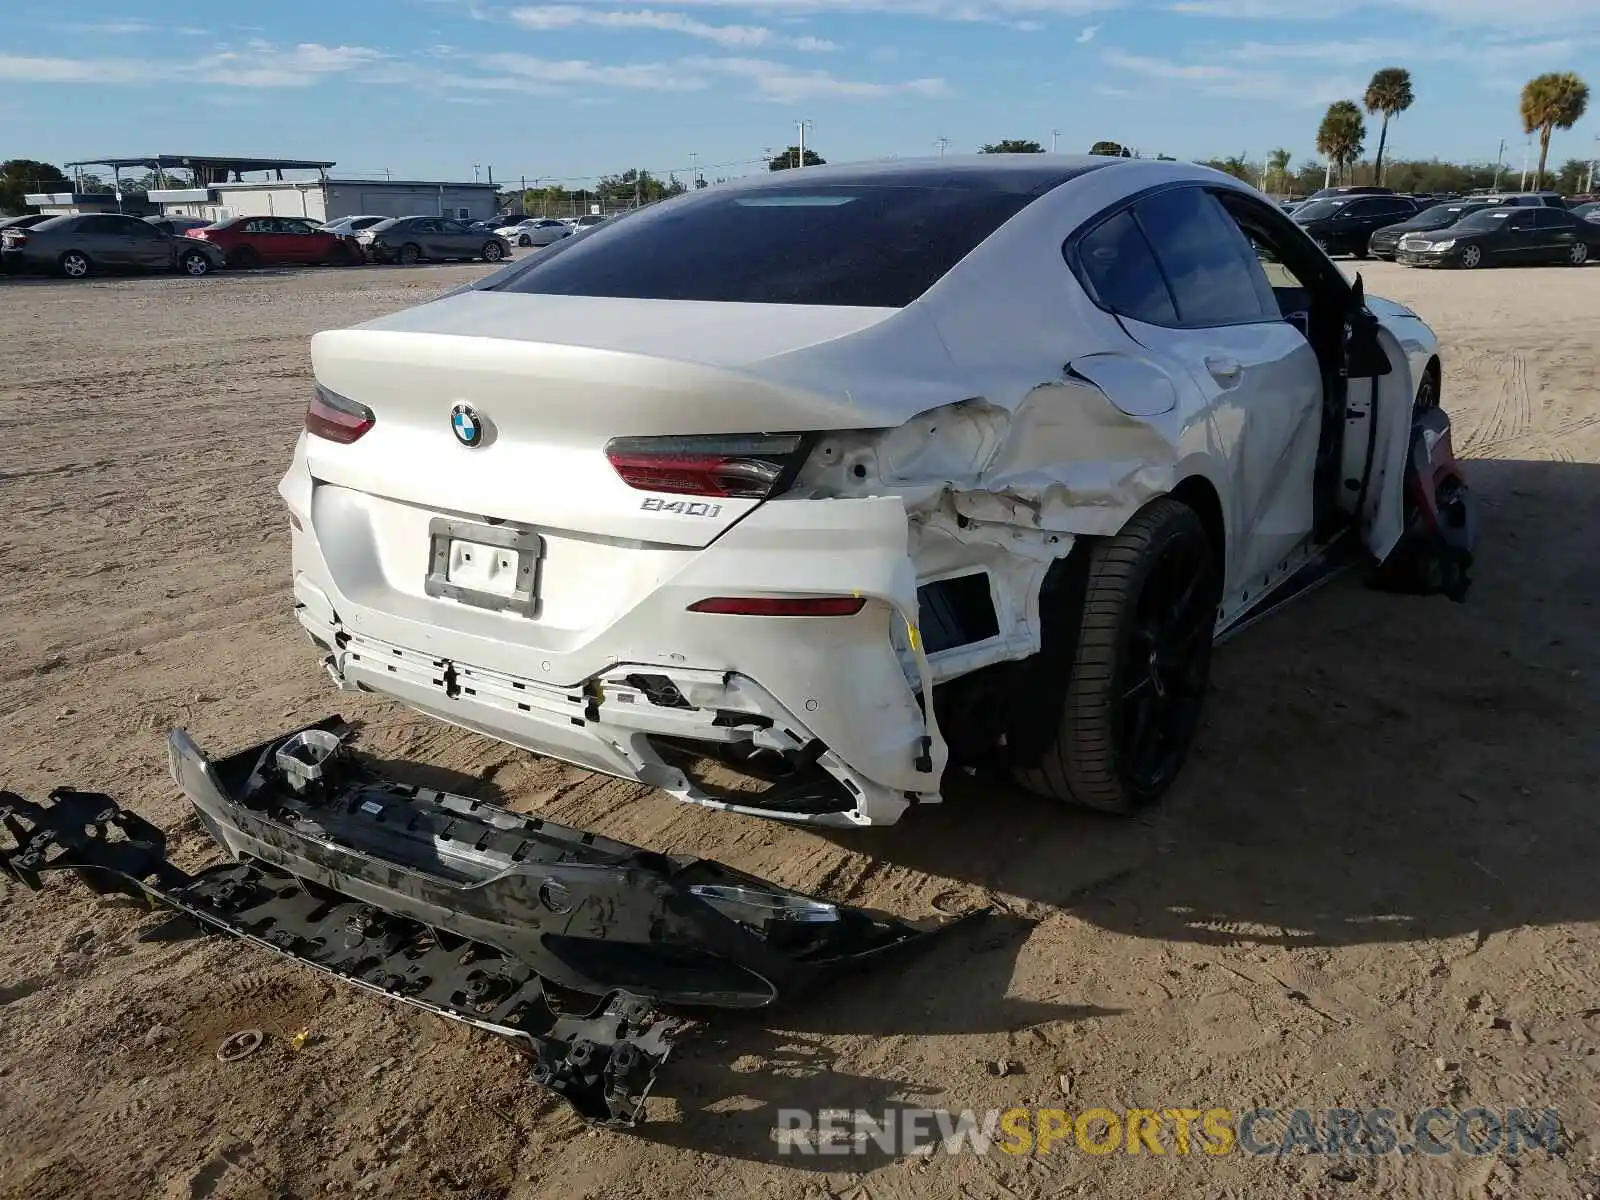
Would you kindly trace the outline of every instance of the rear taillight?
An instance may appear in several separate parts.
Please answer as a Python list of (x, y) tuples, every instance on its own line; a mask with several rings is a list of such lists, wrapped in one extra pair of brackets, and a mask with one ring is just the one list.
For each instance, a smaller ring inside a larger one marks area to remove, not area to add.
[(802, 434), (736, 434), (699, 436), (614, 437), (605, 448), (606, 456), (624, 482), (637, 490), (700, 496), (765, 499), (787, 489), (804, 460), (807, 440)]
[(356, 441), (375, 425), (375, 415), (368, 407), (314, 384), (313, 393), (305, 414), (304, 426), (312, 434), (335, 442), (347, 444)]
[(209, 240), (206, 231), (202, 228), (195, 228), (186, 231), (186, 236), (202, 240)]
[(865, 598), (856, 596), (772, 597), (725, 597), (710, 597), (690, 605), (687, 611), (707, 614), (782, 617), (821, 616), (853, 616), (865, 607)]

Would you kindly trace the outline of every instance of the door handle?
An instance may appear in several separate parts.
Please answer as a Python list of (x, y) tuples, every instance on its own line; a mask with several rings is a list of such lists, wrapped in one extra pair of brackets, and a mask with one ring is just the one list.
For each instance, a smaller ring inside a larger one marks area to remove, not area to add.
[(1242, 365), (1231, 357), (1208, 355), (1204, 359), (1204, 363), (1211, 376), (1224, 387), (1233, 387), (1239, 380), (1242, 373)]

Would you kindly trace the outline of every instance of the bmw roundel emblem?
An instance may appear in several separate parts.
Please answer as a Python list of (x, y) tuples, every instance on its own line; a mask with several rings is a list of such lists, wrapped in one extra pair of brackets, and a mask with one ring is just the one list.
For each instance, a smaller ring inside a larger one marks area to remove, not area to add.
[(483, 423), (474, 409), (468, 404), (456, 404), (451, 411), (451, 428), (457, 440), (466, 447), (474, 447), (480, 444), (483, 434)]

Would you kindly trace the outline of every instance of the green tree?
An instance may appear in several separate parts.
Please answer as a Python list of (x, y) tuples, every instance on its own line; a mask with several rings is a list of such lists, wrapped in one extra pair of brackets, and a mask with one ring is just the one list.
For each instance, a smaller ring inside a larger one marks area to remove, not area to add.
[(1364, 103), (1367, 114), (1382, 115), (1380, 139), (1374, 162), (1374, 182), (1381, 185), (1383, 181), (1383, 159), (1388, 124), (1391, 119), (1408, 109), (1415, 102), (1409, 70), (1398, 67), (1387, 67), (1378, 70), (1372, 75), (1364, 96)]
[(1316, 141), (1317, 149), (1337, 166), (1339, 181), (1343, 180), (1346, 167), (1357, 159), (1362, 151), (1367, 130), (1360, 108), (1354, 101), (1342, 100), (1330, 104), (1319, 126)]
[[(800, 165), (800, 148), (796, 145), (788, 147), (769, 161), (768, 170), (777, 171), (794, 168)], [(804, 151), (804, 166), (824, 165), (826, 160), (809, 148)]]
[(1089, 154), (1094, 155), (1125, 157), (1131, 157), (1131, 151), (1117, 142), (1106, 140), (1096, 141), (1090, 148)]
[(1588, 179), (1589, 163), (1579, 159), (1568, 159), (1558, 172), (1553, 175), (1552, 186), (1564, 195), (1572, 195), (1584, 191)]
[(978, 153), (985, 154), (1024, 153), (1044, 153), (1044, 148), (1041, 143), (1032, 140), (1012, 139), (1005, 139), (995, 143), (983, 145)]
[(1265, 181), (1267, 191), (1280, 195), (1287, 191), (1289, 176), (1289, 168), (1292, 156), (1290, 150), (1283, 148), (1276, 148), (1268, 152), (1265, 161)]
[(72, 191), (71, 181), (54, 165), (34, 160), (14, 159), (0, 163), (0, 212), (16, 215), (38, 211), (25, 203), (23, 197), (30, 193)]
[(1555, 128), (1570, 129), (1586, 112), (1589, 95), (1588, 85), (1574, 72), (1554, 72), (1537, 76), (1525, 85), (1521, 95), (1520, 107), (1525, 133), (1539, 132), (1540, 138), (1540, 151), (1534, 186), (1536, 190), (1542, 187), (1547, 160), (1550, 137)]

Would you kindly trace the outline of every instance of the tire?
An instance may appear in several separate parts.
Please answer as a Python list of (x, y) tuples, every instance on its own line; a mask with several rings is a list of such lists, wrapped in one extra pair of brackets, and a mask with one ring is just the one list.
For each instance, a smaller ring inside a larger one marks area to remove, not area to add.
[(1577, 241), (1572, 246), (1566, 258), (1568, 264), (1574, 266), (1582, 266), (1587, 263), (1589, 256), (1589, 248), (1586, 242)]
[(1319, 237), (1315, 242), (1325, 255), (1332, 257), (1333, 252), (1328, 241), (1328, 240)]
[(1481, 248), (1475, 245), (1470, 245), (1463, 248), (1460, 254), (1459, 263), (1462, 269), (1476, 269), (1482, 265), (1482, 253)]
[(192, 277), (201, 277), (209, 273), (211, 269), (211, 262), (204, 252), (197, 251), (184, 251), (179, 258), (179, 267), (183, 274)]
[(523, 234), (518, 239), (518, 246), (522, 248), (530, 248), (533, 244), (530, 236)]
[(484, 262), (489, 263), (499, 262), (504, 256), (504, 250), (500, 243), (495, 241), (487, 241), (482, 248), (481, 255)]
[(252, 269), (260, 265), (260, 254), (251, 246), (241, 246), (227, 256), (229, 266), (234, 269), (245, 270)]
[(397, 261), (402, 265), (414, 265), (420, 261), (421, 257), (420, 249), (416, 244), (408, 243), (402, 246), (398, 252)]
[(91, 274), (93, 269), (92, 263), (88, 256), (81, 251), (70, 250), (60, 255), (57, 261), (57, 266), (60, 273), (67, 278), (78, 279), (85, 278)]
[[(1012, 771), (1019, 784), (1035, 793), (1104, 812), (1128, 814), (1159, 799), (1179, 774), (1197, 726), (1209, 675), (1213, 631), (1222, 588), (1217, 558), (1201, 520), (1191, 507), (1164, 496), (1143, 507), (1118, 534), (1091, 546), (1081, 614), (1057, 614), (1053, 618), (1076, 626), (1070, 672), (1054, 734), (1036, 763)], [(1168, 614), (1164, 592), (1175, 601)]]

